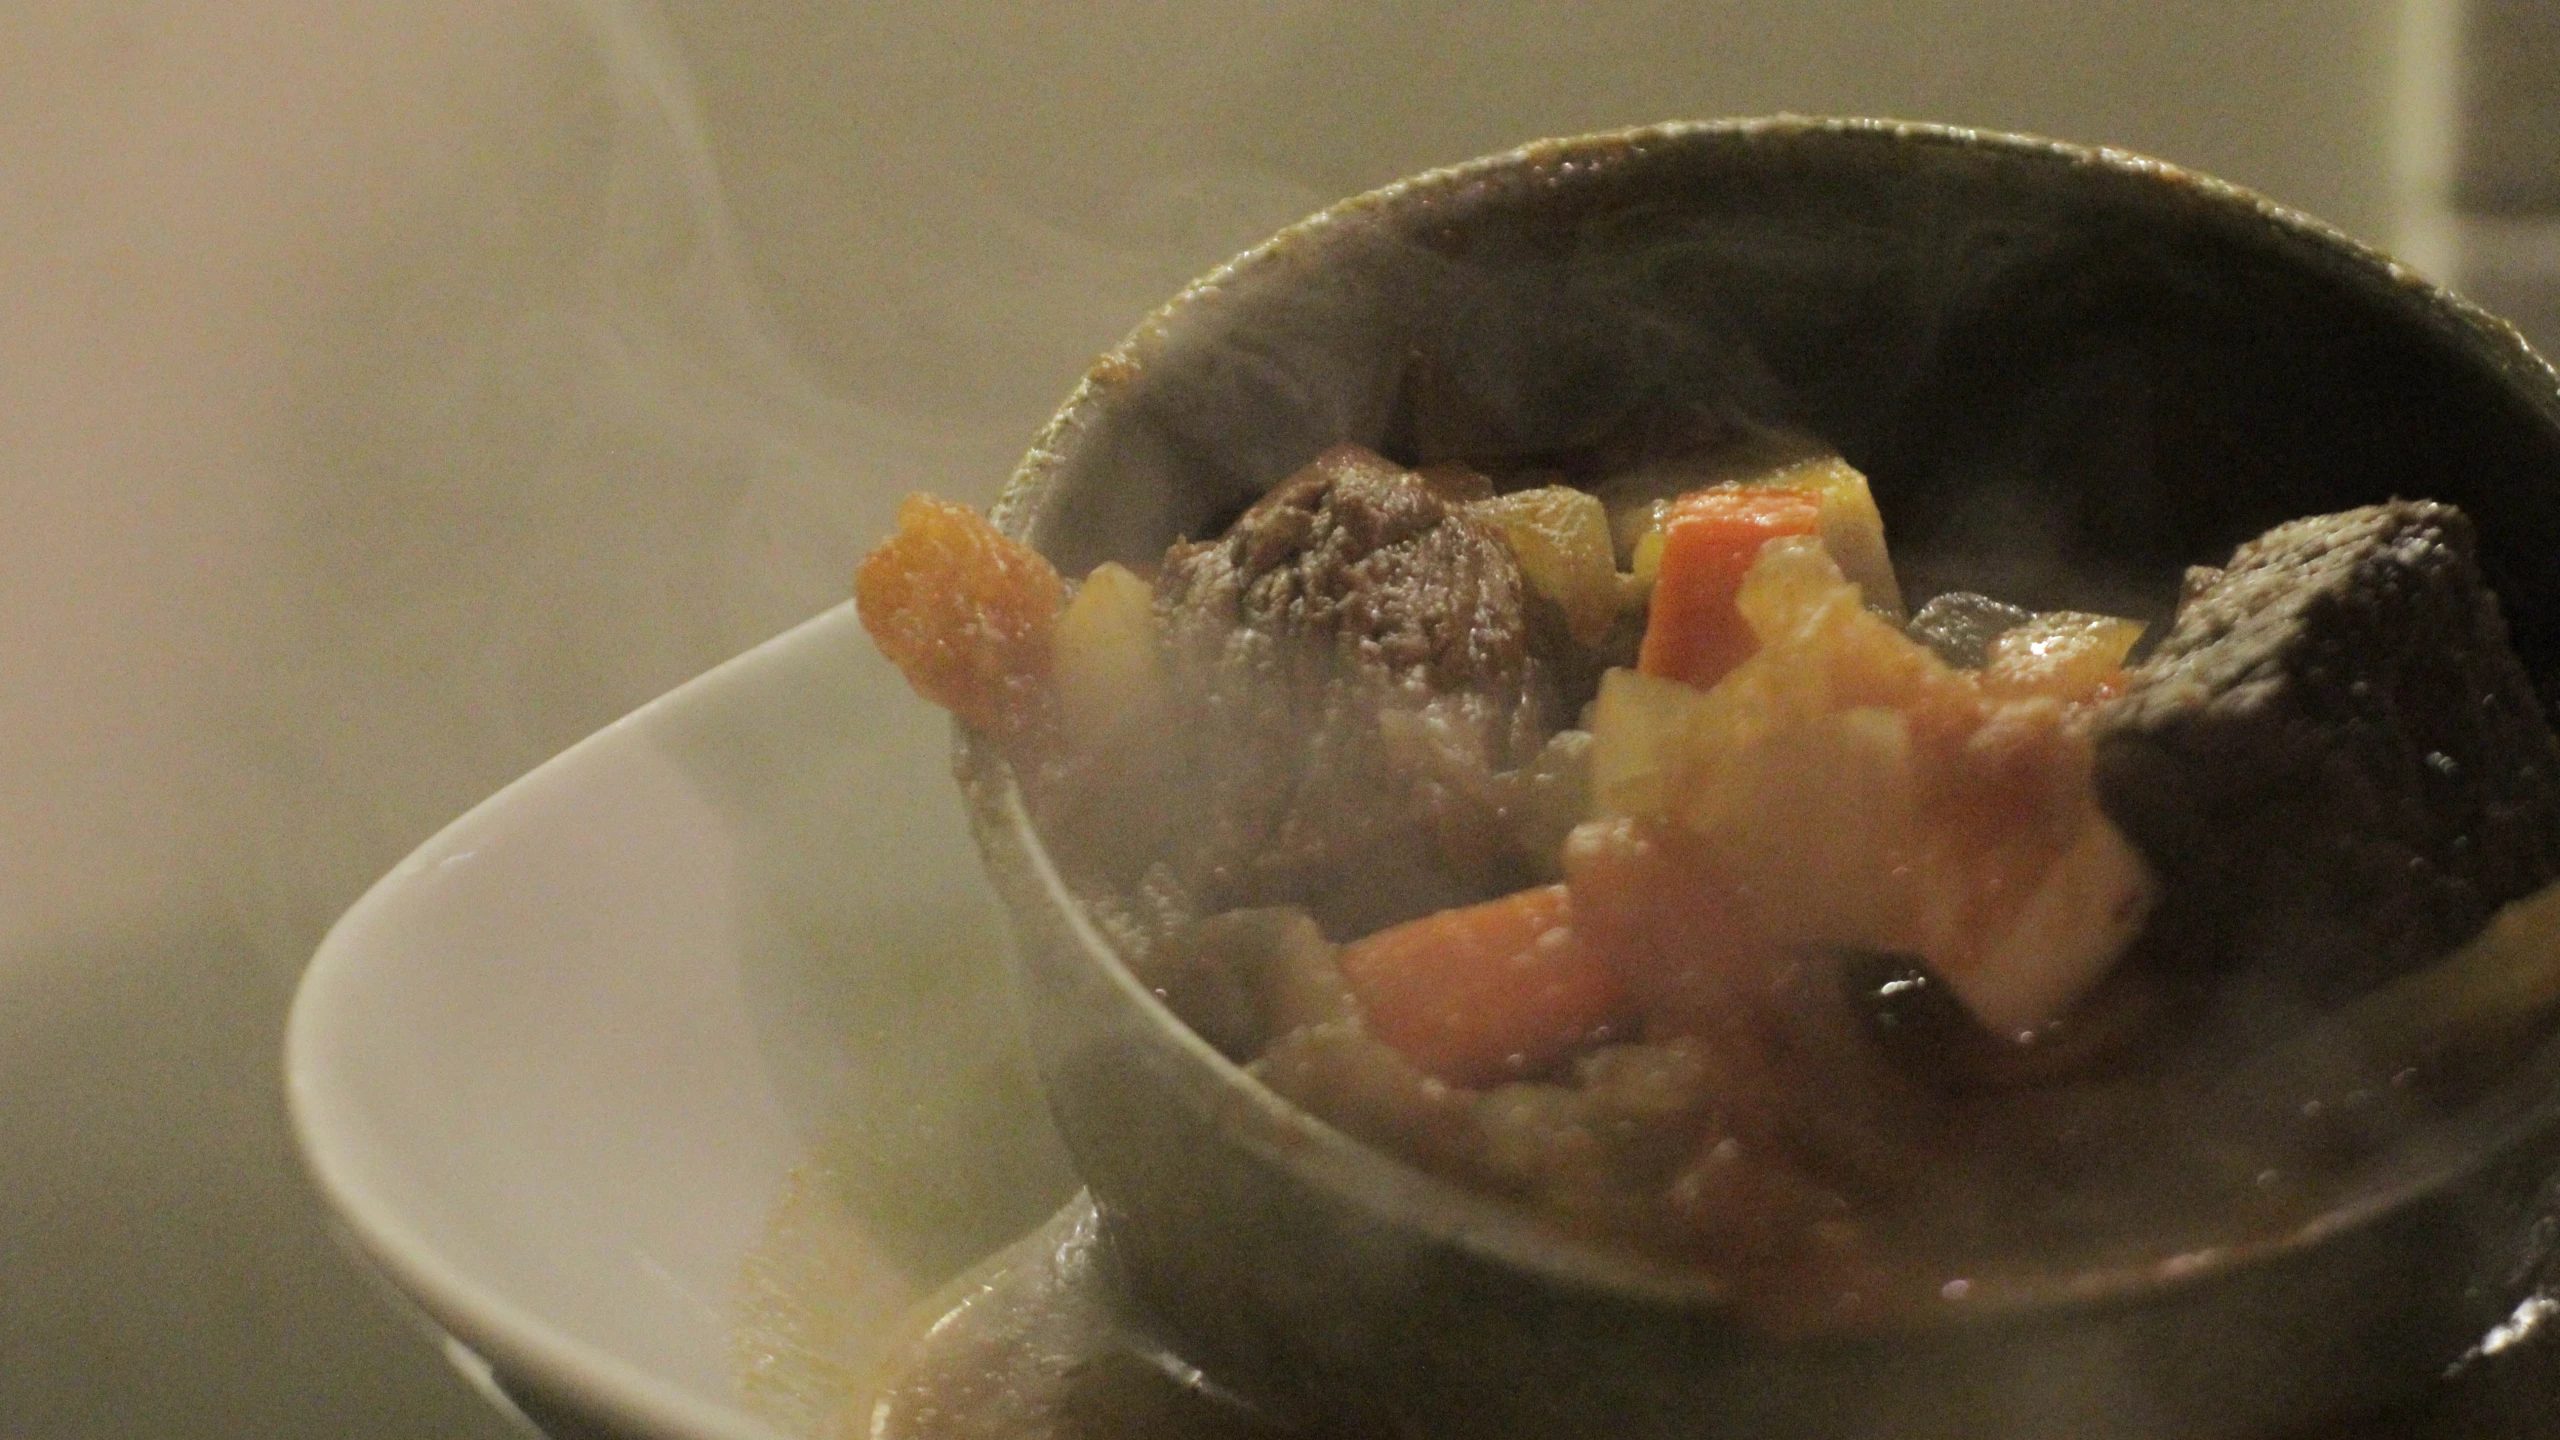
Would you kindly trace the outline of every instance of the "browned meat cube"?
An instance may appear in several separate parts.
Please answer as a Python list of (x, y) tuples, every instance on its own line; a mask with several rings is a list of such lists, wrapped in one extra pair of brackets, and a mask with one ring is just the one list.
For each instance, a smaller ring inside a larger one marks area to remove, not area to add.
[(2103, 805), (2163, 874), (2163, 902), (2143, 947), (2154, 962), (2219, 969), (2263, 965), (2277, 993), (2324, 1003), (2442, 954), (2478, 930), (2495, 908), (2560, 876), (2560, 752), (2476, 562), (2473, 528), (2461, 511), (2439, 503), (2398, 501), (2283, 524), (2240, 548), (2223, 571), (2196, 571), (2170, 633), (2098, 724), (2098, 775)]
[(1342, 939), (1526, 883), (1528, 862), (1500, 815), (1507, 798), (1494, 776), (1532, 761), (1554, 726), (1553, 684), (1530, 643), (1527, 589), (1517, 560), (1492, 526), (1443, 498), (1422, 478), (1354, 446), (1332, 450), (1263, 497), (1220, 538), (1173, 548), (1156, 583), (1170, 660), (1177, 668), (1200, 823), (1170, 876), (1196, 914), (1262, 903), (1305, 903), (1329, 934)]

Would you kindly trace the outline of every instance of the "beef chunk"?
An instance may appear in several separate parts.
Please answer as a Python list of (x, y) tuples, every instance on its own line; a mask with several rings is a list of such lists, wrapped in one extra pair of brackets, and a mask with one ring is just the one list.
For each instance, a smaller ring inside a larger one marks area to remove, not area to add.
[(1529, 639), (1528, 591), (1515, 557), (1497, 533), (1418, 476), (1354, 446), (1336, 448), (1267, 494), (1218, 539), (1173, 547), (1157, 579), (1157, 602), (1176, 676), (1199, 824), (1191, 850), (1164, 863), (1151, 882), (1178, 891), (1193, 914), (1257, 904), (1303, 903), (1337, 939), (1526, 883), (1527, 864), (1503, 819), (1506, 786), (1495, 778), (1533, 759), (1554, 726), (1552, 684)]
[(2162, 873), (2164, 900), (2142, 947), (2157, 962), (2206, 968), (2253, 967), (2293, 999), (2325, 1004), (2444, 953), (2476, 932), (2495, 909), (2560, 875), (2560, 753), (2476, 563), (2473, 527), (2458, 509), (2430, 502), (2394, 502), (2283, 524), (2240, 548), (2226, 569), (2194, 571), (2170, 634), (2097, 722), (2098, 785), (2107, 812)]

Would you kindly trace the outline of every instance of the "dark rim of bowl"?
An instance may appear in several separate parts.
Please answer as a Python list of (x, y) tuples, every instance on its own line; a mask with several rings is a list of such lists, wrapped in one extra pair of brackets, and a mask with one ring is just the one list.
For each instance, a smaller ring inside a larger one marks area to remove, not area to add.
[[(1443, 223), (1463, 222), (1469, 205), (1573, 186), (1671, 147), (1780, 143), (1805, 138), (1993, 152), (2028, 164), (2100, 171), (2177, 190), (2228, 218), (2255, 222), (2302, 261), (2395, 291), (2407, 317), (2461, 342), (2560, 427), (2560, 378), (2511, 325), (2333, 226), (2240, 186), (2130, 151), (1966, 127), (1879, 118), (1783, 116), (1675, 122), (1548, 140), (1420, 173), (1336, 203), (1284, 229), (1184, 287), (1099, 358), (1037, 436), (990, 511), (999, 530), (1032, 541), (1059, 467), (1097, 415), (1149, 362), (1149, 356), (1185, 312), (1278, 259), (1382, 218), (1425, 209)], [(1031, 824), (1013, 770), (996, 746), (955, 725), (957, 768), (982, 836), (1021, 862), (1021, 872), (1126, 1002), (1149, 1020), (1148, 1039), (1200, 1078), (1197, 1097), (1239, 1143), (1300, 1178), (1427, 1238), (1575, 1289), (1681, 1308), (1724, 1308), (1728, 1289), (1708, 1272), (1570, 1236), (1521, 1206), (1438, 1177), (1350, 1136), (1278, 1095), (1200, 1038), (1133, 974), (1089, 919)], [(1965, 1304), (1838, 1326), (1835, 1332), (2025, 1320), (2058, 1308), (2140, 1303), (2283, 1259), (2320, 1241), (2351, 1232), (2467, 1174), (2560, 1116), (2560, 1036), (2520, 1065), (2504, 1097), (2528, 1096), (2517, 1114), (2447, 1116), (2344, 1202), (2293, 1229), (2141, 1260), (1980, 1285)]]

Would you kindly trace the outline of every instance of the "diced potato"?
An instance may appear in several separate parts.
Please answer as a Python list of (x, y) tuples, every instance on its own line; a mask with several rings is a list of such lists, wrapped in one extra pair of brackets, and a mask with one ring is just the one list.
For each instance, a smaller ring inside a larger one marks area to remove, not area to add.
[(1274, 1091), (1358, 1139), (1412, 1158), (1430, 1171), (1472, 1175), (1480, 1172), (1483, 1141), (1474, 1114), (1477, 1092), (1432, 1077), (1391, 1046), (1373, 1036), (1355, 1019), (1312, 1025), (1283, 1035), (1246, 1068)]
[(1848, 581), (1827, 546), (1814, 537), (1788, 537), (1765, 546), (1736, 596), (1736, 606), (1766, 651), (1777, 646), (1815, 644), (1816, 633), (1835, 629), (1857, 610), (1859, 598), (1848, 590)]
[(1748, 1013), (1785, 957), (1762, 936), (1752, 904), (1732, 885), (1716, 850), (1699, 837), (1664, 825), (1616, 816), (1590, 822), (1574, 830), (1562, 855), (1578, 933), (1608, 962), (1650, 1031), (1658, 1036), (1711, 1034)]
[[(1819, 529), (1824, 543), (1847, 580), (1859, 587), (1864, 605), (1899, 623), (1906, 611), (1886, 544), (1882, 520), (1864, 475), (1834, 455), (1790, 463), (1724, 482), (1752, 487), (1802, 490), (1816, 496), (1820, 507)], [(1658, 577), (1665, 542), (1664, 525), (1676, 508), (1676, 499), (1655, 499), (1622, 515), (1618, 521), (1633, 575), (1640, 584), (1651, 585)]]
[(1772, 541), (1749, 574), (1737, 602), (1764, 647), (1710, 690), (1636, 672), (1613, 670), (1604, 676), (1593, 714), (1593, 813), (1678, 824), (1705, 833), (1747, 822), (1747, 800), (1732, 775), (1756, 767), (1771, 734), (1833, 709), (1829, 657), (1822, 637), (1846, 619), (1864, 614), (1821, 546), (1809, 539)]
[(1908, 943), (1899, 878), (1917, 808), (1910, 730), (1902, 714), (1874, 706), (1841, 706), (1833, 681), (1844, 630), (1875, 629), (1878, 643), (1911, 644), (1866, 610), (1819, 543), (1772, 541), (1745, 581), (1744, 611), (1764, 647), (1709, 691), (1621, 670), (1605, 676), (1594, 717), (1594, 812), (1667, 824), (1708, 839), (1783, 939), (1890, 946)]
[(1680, 1121), (1702, 1110), (1713, 1098), (1703, 1064), (1693, 1047), (1685, 1044), (1626, 1044), (1609, 1045), (1582, 1057), (1575, 1066), (1585, 1100), (1597, 1114), (1622, 1124), (1653, 1125)]
[(1275, 1036), (1318, 1025), (1333, 1024), (1358, 1018), (1357, 1002), (1338, 967), (1338, 947), (1326, 941), (1312, 919), (1294, 906), (1283, 924), (1275, 924), (1271, 943), (1266, 953), (1273, 958), (1263, 971), (1263, 1001), (1271, 1033)]
[(1860, 588), (1865, 606), (1898, 622), (1906, 613), (1886, 543), (1882, 520), (1865, 476), (1835, 455), (1772, 473), (1756, 483), (1811, 490), (1820, 497), (1822, 507), (1821, 536), (1846, 578)]
[(2097, 698), (2121, 679), (2123, 663), (2147, 627), (2142, 622), (2094, 614), (2060, 611), (2041, 613), (1992, 640), (1981, 678), (1985, 690), (2000, 696), (2045, 695), (2068, 703)]
[(2046, 1023), (2095, 986), (2139, 931), (2157, 896), (2149, 866), (2093, 804), (2072, 843), (2046, 870), (2041, 881), (1998, 932), (1978, 939), (1966, 964), (1940, 960), (1939, 974), (1952, 991), (1994, 1033), (2023, 1036)]
[(1852, 945), (1884, 951), (1909, 951), (1913, 944), (1907, 884), (1920, 803), (1911, 739), (1905, 719), (1894, 710), (1856, 708), (1810, 717), (1772, 732), (1750, 766), (1721, 767), (1728, 793), (1709, 797), (1712, 831), (1736, 884), (1749, 894), (1770, 938), (1783, 943)]
[(1606, 637), (1619, 611), (1621, 594), (1606, 514), (1597, 497), (1569, 486), (1559, 485), (1524, 490), (1475, 502), (1469, 509), (1497, 526), (1515, 553), (1530, 584), (1562, 609), (1572, 638), (1585, 645), (1597, 645)]
[(1484, 1137), (1483, 1162), (1489, 1174), (1507, 1187), (1533, 1192), (1545, 1189), (1560, 1175), (1593, 1170), (1605, 1165), (1609, 1149), (1597, 1132), (1596, 1118), (1580, 1093), (1554, 1084), (1512, 1083), (1486, 1090), (1475, 1115)]
[(2455, 1072), (2537, 1030), (2560, 1004), (2560, 881), (2504, 905), (2481, 931), (2446, 958), (2392, 979), (2254, 1055), (2230, 1088), (2234, 1094), (2262, 1093), (2301, 1097), (2340, 1096), (2369, 1085), (2373, 1076), (2414, 1068), (2421, 1075), (2450, 1061)]
[(2352, 1003), (2341, 1018), (2372, 1052), (2415, 1058), (2462, 1039), (2512, 1032), (2560, 1005), (2560, 883), (2553, 883), (2501, 908), (2485, 927), (2450, 958), (2396, 979)]
[(1094, 569), (1066, 606), (1057, 623), (1052, 652), (1061, 715), (1070, 745), (1092, 754), (1137, 732), (1164, 712), (1165, 691), (1154, 616), (1152, 585), (1124, 566), (1108, 562)]
[(1649, 590), (1658, 580), (1665, 543), (1663, 525), (1669, 506), (1668, 502), (1657, 502), (1649, 507), (1629, 547), (1631, 577), (1637, 585)]
[(1145, 953), (1131, 955), (1131, 970), (1193, 1030), (1230, 1058), (1242, 1060), (1262, 1051), (1272, 1038), (1290, 1031), (1356, 1016), (1356, 1007), (1333, 962), (1335, 947), (1325, 940), (1312, 918), (1298, 906), (1234, 909), (1181, 926)]
[(1592, 812), (1597, 816), (1623, 816), (1658, 822), (1671, 822), (1706, 753), (1694, 736), (1710, 703), (1707, 694), (1686, 684), (1615, 667), (1604, 674), (1592, 712), (1590, 770)]
[[(2046, 1024), (2094, 985), (2129, 941), (2148, 907), (2150, 876), (2090, 797), (2087, 734), (2069, 704), (2050, 695), (1998, 696), (1865, 606), (1826, 546), (1807, 537), (1767, 542), (1735, 600), (1761, 647), (1707, 691), (1639, 673), (1610, 672), (1593, 711), (1593, 812), (1663, 826), (1701, 841), (1770, 944), (1841, 944), (1923, 955), (1984, 1023), (2015, 1032)], [(2112, 671), (2128, 643), (2116, 621), (2069, 630)]]
[(1509, 793), (1505, 807), (1522, 853), (1530, 859), (1541, 878), (1553, 879), (1561, 848), (1571, 830), (1591, 815), (1592, 736), (1587, 730), (1568, 728), (1553, 734), (1530, 764), (1508, 776)]

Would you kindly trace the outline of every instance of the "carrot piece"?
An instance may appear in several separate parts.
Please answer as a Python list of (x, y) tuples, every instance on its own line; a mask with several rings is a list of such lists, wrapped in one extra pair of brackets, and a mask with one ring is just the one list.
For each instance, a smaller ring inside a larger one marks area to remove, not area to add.
[(1340, 952), (1339, 967), (1363, 1007), (1369, 1031), (1436, 1078), (1460, 1086), (1487, 1086), (1533, 1073), (1593, 1039), (1621, 1014), (1623, 993), (1612, 973), (1574, 933), (1567, 890), (1560, 885), (1527, 890), (1473, 906), (1443, 911), (1365, 937)]
[(897, 530), (862, 562), (854, 581), (858, 612), (866, 630), (918, 693), (976, 729), (1009, 740), (1047, 725), (1055, 704), (1051, 681), (1053, 635), (1066, 602), (1064, 583), (1045, 557), (1000, 533), (973, 509), (918, 493), (902, 502)]
[(1663, 522), (1660, 563), (1638, 660), (1640, 672), (1678, 680), (1703, 688), (1710, 687), (1758, 648), (1758, 642), (1734, 604), (1744, 578), (1767, 541), (1783, 536), (1819, 534), (1821, 514), (1820, 497), (1802, 490), (1779, 487), (1725, 485), (1691, 493), (1675, 501)]

